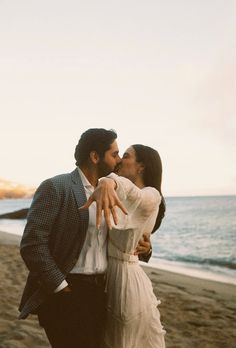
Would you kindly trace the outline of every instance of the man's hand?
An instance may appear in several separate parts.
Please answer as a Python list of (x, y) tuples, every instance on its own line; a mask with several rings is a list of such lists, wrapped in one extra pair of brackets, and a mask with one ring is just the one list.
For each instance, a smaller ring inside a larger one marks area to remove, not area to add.
[(151, 253), (152, 248), (151, 246), (150, 235), (146, 233), (144, 233), (143, 236), (143, 238), (139, 240), (138, 246), (137, 246), (135, 251), (135, 255), (149, 255), (150, 251)]
[(111, 221), (109, 216), (112, 215), (114, 223), (117, 224), (118, 220), (116, 211), (115, 206), (117, 206), (127, 215), (127, 211), (119, 199), (115, 190), (116, 184), (114, 180), (110, 178), (101, 178), (98, 185), (94, 191), (85, 204), (81, 207), (79, 209), (89, 208), (93, 201), (96, 201), (97, 208), (96, 211), (96, 227), (99, 228), (101, 223), (102, 211), (104, 211), (104, 217), (108, 227), (110, 230), (112, 227)]

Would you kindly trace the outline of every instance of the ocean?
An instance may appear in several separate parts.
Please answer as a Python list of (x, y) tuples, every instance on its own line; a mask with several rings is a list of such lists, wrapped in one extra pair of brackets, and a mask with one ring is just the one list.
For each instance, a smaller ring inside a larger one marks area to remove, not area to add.
[[(210, 279), (233, 284), (236, 284), (236, 196), (204, 196), (202, 197), (166, 197), (166, 204), (167, 208), (166, 215), (160, 228), (152, 236), (153, 253), (149, 265), (154, 267), (205, 279)], [(0, 214), (20, 209), (29, 207), (31, 203), (32, 199), (5, 199), (0, 201)], [(0, 231), (10, 232), (15, 234), (22, 235), (26, 220), (20, 220), (0, 219)]]

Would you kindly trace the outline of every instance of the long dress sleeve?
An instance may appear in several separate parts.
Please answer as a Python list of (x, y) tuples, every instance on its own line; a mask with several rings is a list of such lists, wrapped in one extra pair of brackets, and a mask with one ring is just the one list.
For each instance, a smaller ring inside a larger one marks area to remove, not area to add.
[(146, 187), (142, 189), (139, 188), (128, 179), (124, 177), (111, 173), (108, 177), (112, 178), (116, 182), (117, 186), (117, 194), (119, 198), (125, 206), (128, 212), (128, 217), (125, 217), (123, 213), (117, 208), (118, 218), (119, 224), (125, 223), (125, 222), (135, 226), (140, 223), (145, 223), (151, 216), (153, 221), (153, 226), (158, 212), (159, 205), (161, 201), (161, 197), (159, 191), (152, 187)]

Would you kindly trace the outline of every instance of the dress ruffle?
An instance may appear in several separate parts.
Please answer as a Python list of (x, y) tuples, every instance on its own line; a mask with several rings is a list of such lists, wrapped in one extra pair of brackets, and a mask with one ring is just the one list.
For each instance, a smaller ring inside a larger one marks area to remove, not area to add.
[(164, 338), (165, 332), (160, 321), (160, 313), (157, 307), (161, 302), (156, 297), (153, 291), (152, 284), (146, 274), (140, 266), (138, 262), (129, 262), (125, 260), (119, 260), (113, 256), (109, 258), (109, 264), (107, 276), (107, 323), (104, 342), (104, 348), (165, 348), (165, 343)]

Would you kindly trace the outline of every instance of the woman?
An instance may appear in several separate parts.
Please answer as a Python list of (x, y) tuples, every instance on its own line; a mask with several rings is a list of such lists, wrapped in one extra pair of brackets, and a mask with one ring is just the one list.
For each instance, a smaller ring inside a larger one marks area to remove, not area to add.
[(165, 332), (160, 322), (160, 316), (157, 306), (160, 302), (156, 298), (153, 292), (151, 281), (140, 266), (135, 251), (137, 245), (144, 232), (150, 234), (158, 228), (164, 215), (165, 205), (161, 192), (162, 166), (158, 152), (151, 148), (143, 145), (132, 145), (124, 154), (121, 165), (118, 171), (119, 176), (111, 173), (108, 177), (100, 179), (100, 185), (106, 186), (113, 185), (120, 200), (129, 214), (125, 215), (117, 209), (118, 223), (113, 225), (109, 233), (108, 248), (108, 260), (107, 283), (106, 289), (107, 293), (107, 320), (103, 348), (165, 348), (164, 336)]

